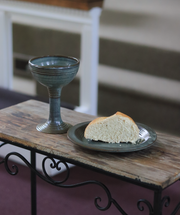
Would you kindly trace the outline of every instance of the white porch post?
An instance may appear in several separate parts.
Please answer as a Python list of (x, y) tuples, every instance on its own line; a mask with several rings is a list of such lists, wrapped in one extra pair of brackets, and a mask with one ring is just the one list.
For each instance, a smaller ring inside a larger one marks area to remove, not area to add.
[(75, 110), (93, 115), (97, 115), (98, 87), (98, 72), (99, 50), (99, 17), (101, 13), (101, 8), (94, 8), (90, 10), (90, 14), (92, 19), (92, 23), (89, 25), (84, 25), (82, 29), (81, 40), (81, 62), (82, 62), (80, 66), (81, 68), (80, 89), (80, 107)]
[(12, 46), (12, 26), (10, 14), (7, 13), (9, 12), (1, 11), (0, 9), (0, 86), (2, 87), (11, 89), (12, 88), (13, 66), (13, 62), (12, 51), (13, 53)]

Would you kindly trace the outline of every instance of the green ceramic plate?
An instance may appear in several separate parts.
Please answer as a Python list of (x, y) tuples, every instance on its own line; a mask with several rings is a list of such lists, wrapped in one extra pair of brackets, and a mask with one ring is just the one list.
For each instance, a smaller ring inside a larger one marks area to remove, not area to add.
[(119, 153), (124, 152), (129, 152), (138, 151), (149, 147), (154, 144), (155, 141), (157, 137), (156, 133), (149, 127), (145, 125), (140, 123), (136, 123), (140, 131), (139, 134), (139, 139), (136, 144), (128, 143), (107, 143), (99, 141), (95, 141), (89, 140), (84, 137), (84, 131), (89, 122), (84, 122), (74, 126), (69, 129), (67, 135), (70, 140), (74, 143), (82, 147), (93, 150), (107, 152)]

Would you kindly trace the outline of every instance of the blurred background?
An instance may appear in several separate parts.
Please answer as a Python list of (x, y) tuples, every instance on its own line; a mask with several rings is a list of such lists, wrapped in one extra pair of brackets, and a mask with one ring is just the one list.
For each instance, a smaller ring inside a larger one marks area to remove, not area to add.
[[(148, 125), (154, 129), (180, 136), (180, 1), (158, 1), (130, 0), (126, 1), (120, 0), (104, 0), (103, 8), (100, 19), (99, 40), (99, 58), (98, 79), (99, 83), (98, 96), (98, 115), (108, 116), (120, 111), (131, 116), (134, 120)], [(31, 95), (39, 95), (47, 98), (47, 90), (41, 85), (35, 82), (27, 68), (27, 61), (32, 57), (40, 55), (58, 54), (63, 55), (69, 55), (80, 58), (80, 36), (78, 27), (75, 25), (65, 31), (58, 29), (59, 23), (54, 22), (49, 28), (32, 26), (25, 24), (21, 20), (21, 24), (13, 23), (13, 55), (14, 67), (13, 90)], [(78, 77), (62, 90), (62, 101), (75, 105), (79, 105), (79, 79)]]

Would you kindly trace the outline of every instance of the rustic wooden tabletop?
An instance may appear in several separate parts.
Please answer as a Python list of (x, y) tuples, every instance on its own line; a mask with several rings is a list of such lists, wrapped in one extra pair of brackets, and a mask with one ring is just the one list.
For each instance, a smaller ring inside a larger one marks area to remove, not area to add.
[[(73, 143), (67, 138), (67, 134), (45, 134), (37, 131), (35, 126), (48, 118), (49, 107), (47, 103), (45, 103), (33, 100), (30, 100), (4, 109), (0, 110), (0, 138), (4, 139), (8, 141), (12, 141), (46, 152), (74, 161), (116, 176), (121, 178), (123, 177), (126, 179), (135, 180), (141, 183), (149, 184), (155, 187), (165, 188), (180, 179), (180, 138), (162, 133), (157, 133), (157, 139), (154, 145), (146, 149), (140, 151), (128, 153), (109, 153), (93, 151), (83, 148)], [(94, 116), (87, 115), (63, 108), (61, 108), (61, 114), (64, 121), (74, 125), (82, 122), (89, 121), (95, 118)]]

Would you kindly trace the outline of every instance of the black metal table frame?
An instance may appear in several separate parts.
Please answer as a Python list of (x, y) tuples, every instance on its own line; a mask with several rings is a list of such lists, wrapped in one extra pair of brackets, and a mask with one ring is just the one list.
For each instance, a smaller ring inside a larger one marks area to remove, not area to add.
[[(144, 207), (142, 203), (146, 205), (149, 211), (149, 215), (162, 215), (162, 211), (163, 207), (168, 207), (170, 203), (170, 197), (165, 195), (162, 199), (162, 188), (151, 184), (142, 183), (137, 178), (136, 180), (130, 179), (110, 173), (106, 172), (101, 169), (96, 168), (76, 161), (59, 156), (52, 154), (33, 148), (25, 146), (16, 142), (7, 141), (1, 138), (0, 139), (1, 143), (0, 148), (8, 144), (16, 146), (30, 151), (30, 162), (23, 156), (17, 152), (11, 152), (6, 155), (3, 160), (0, 161), (0, 164), (4, 164), (7, 172), (12, 175), (16, 175), (18, 172), (18, 168), (15, 164), (10, 168), (8, 165), (9, 158), (13, 155), (18, 157), (30, 168), (31, 172), (31, 215), (37, 215), (36, 194), (36, 176), (39, 176), (43, 180), (57, 187), (70, 188), (83, 186), (89, 184), (94, 184), (98, 185), (103, 188), (107, 195), (108, 201), (107, 205), (105, 207), (101, 207), (98, 203), (102, 199), (99, 197), (95, 197), (94, 201), (96, 208), (102, 211), (108, 210), (111, 206), (113, 204), (122, 215), (128, 215), (123, 209), (117, 202), (116, 200), (112, 198), (111, 192), (109, 190), (104, 184), (100, 182), (95, 180), (91, 180), (75, 184), (67, 185), (64, 184), (67, 180), (69, 178), (69, 174), (70, 170), (67, 163), (71, 163), (83, 167), (120, 179), (140, 186), (154, 191), (154, 196), (153, 207), (148, 200), (144, 199), (138, 199), (137, 206), (140, 211), (144, 211)], [(55, 181), (50, 177), (46, 171), (45, 164), (47, 159), (50, 159), (52, 163), (51, 163), (50, 167), (56, 169), (60, 171), (59, 163), (63, 163), (66, 168), (66, 176), (64, 180), (60, 181)], [(42, 162), (42, 166), (43, 174), (36, 170), (36, 153), (40, 154), (45, 156)], [(170, 215), (176, 215), (180, 208), (180, 201), (173, 211)]]

